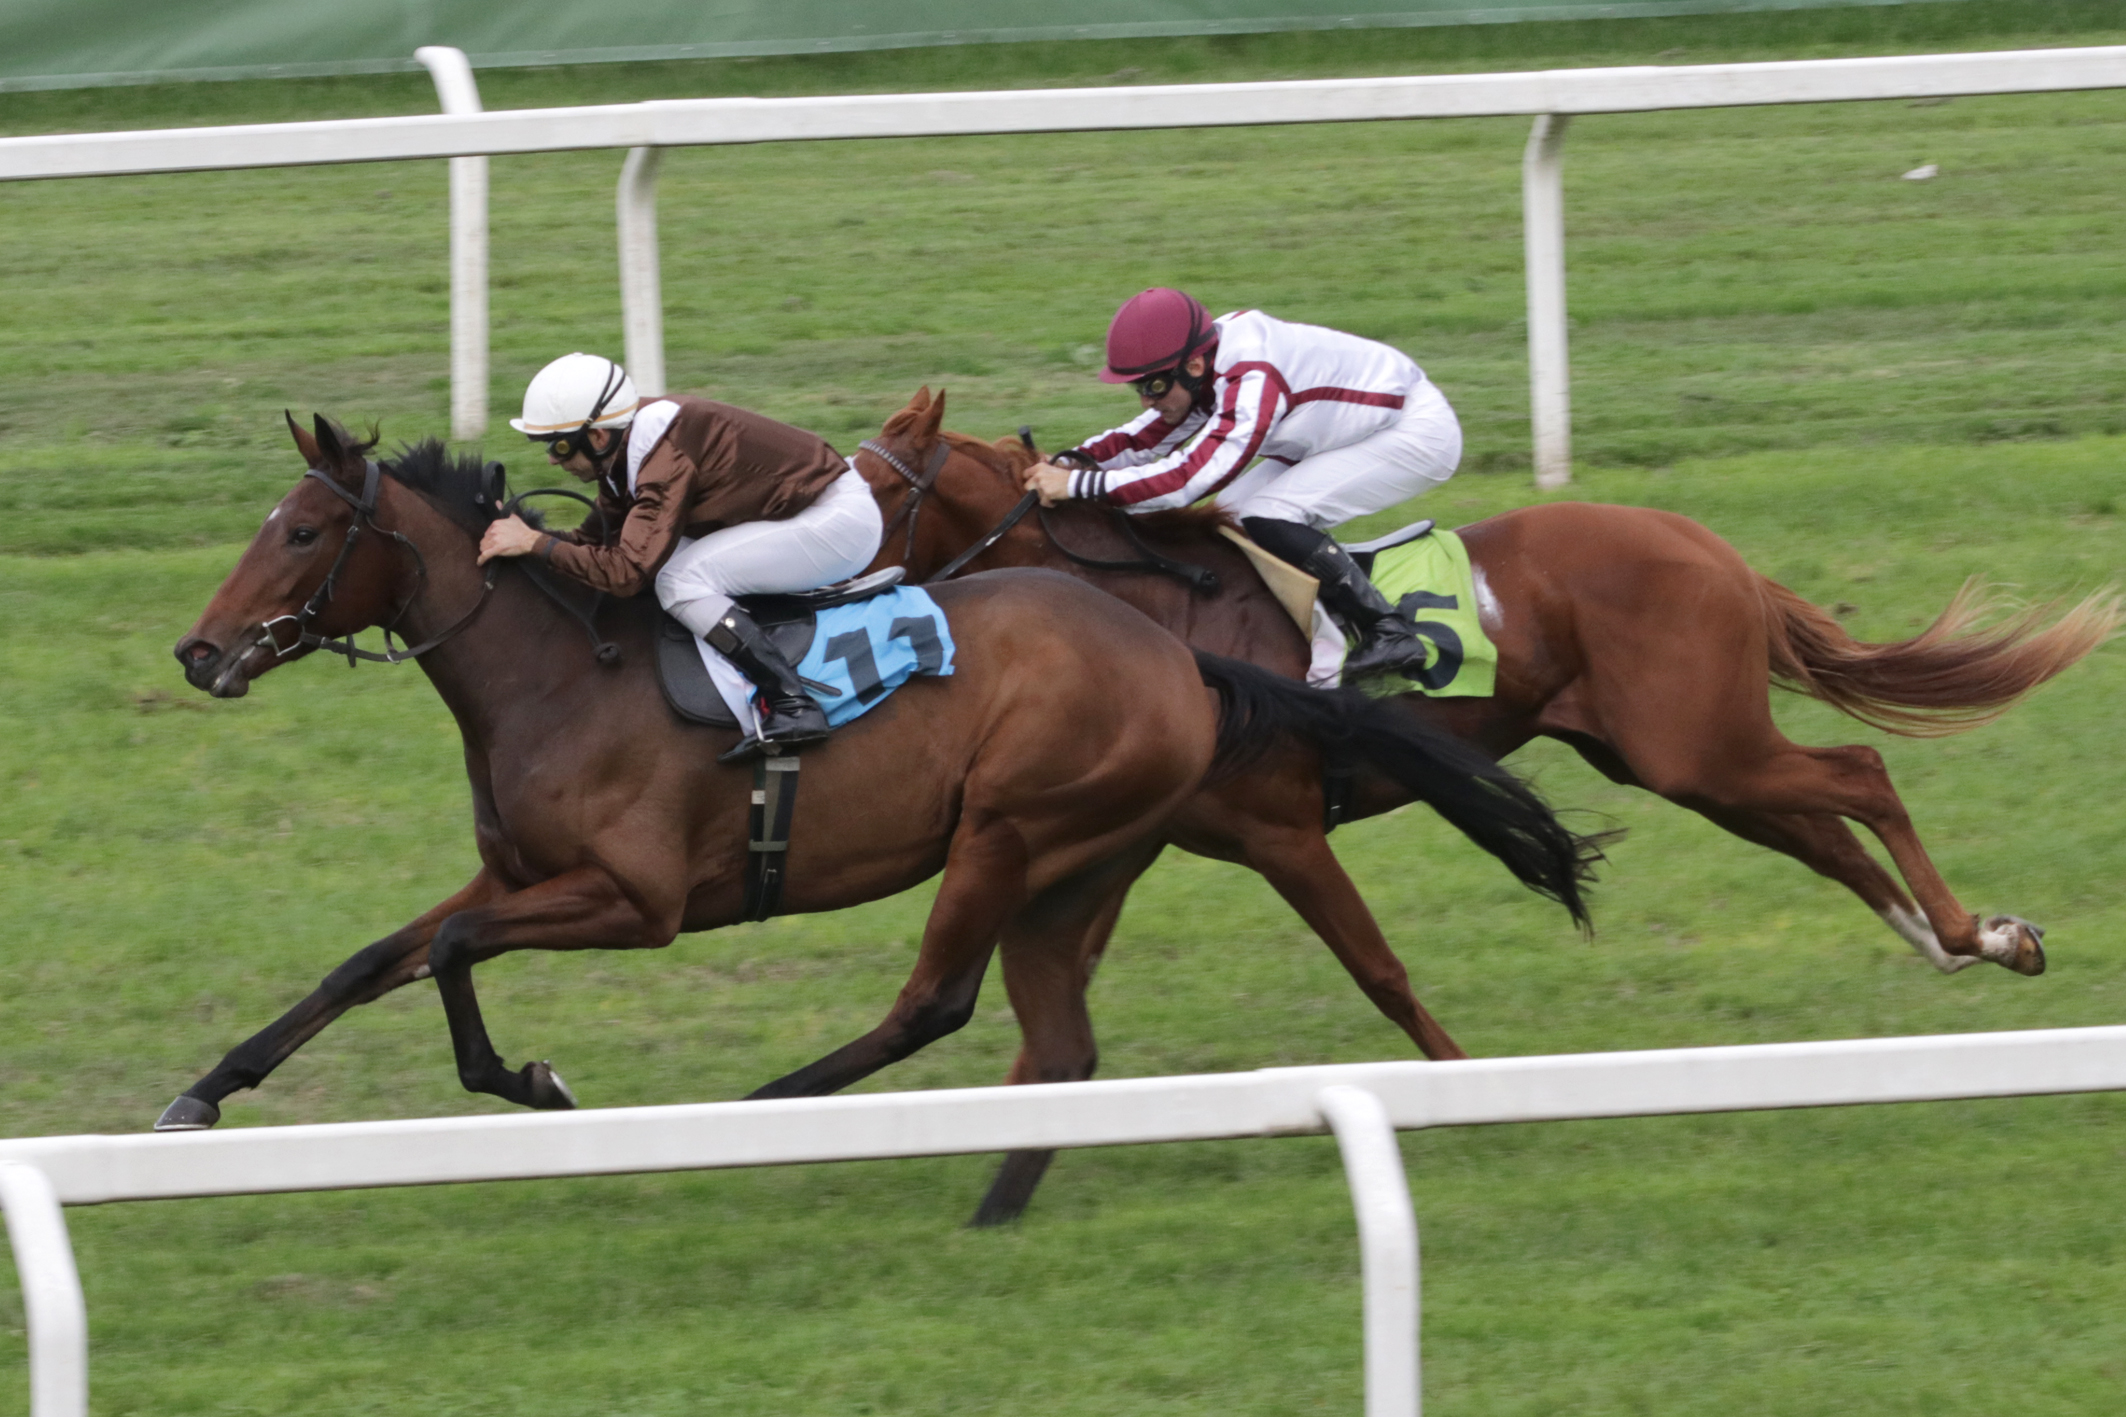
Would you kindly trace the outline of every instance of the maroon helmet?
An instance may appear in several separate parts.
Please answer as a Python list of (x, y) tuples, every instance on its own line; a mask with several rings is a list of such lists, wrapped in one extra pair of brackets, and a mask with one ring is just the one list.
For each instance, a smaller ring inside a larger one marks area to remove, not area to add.
[(1175, 367), (1216, 340), (1216, 329), (1205, 306), (1181, 290), (1154, 287), (1133, 296), (1119, 308), (1106, 337), (1107, 366), (1098, 376), (1102, 381), (1114, 384), (1127, 383)]

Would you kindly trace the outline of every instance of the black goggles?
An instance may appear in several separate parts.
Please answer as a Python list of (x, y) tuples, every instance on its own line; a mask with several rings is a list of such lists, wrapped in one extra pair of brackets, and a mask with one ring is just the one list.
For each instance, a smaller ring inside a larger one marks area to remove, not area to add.
[(565, 463), (579, 453), (590, 454), (595, 459), (595, 452), (591, 445), (587, 429), (578, 429), (558, 434), (533, 435), (536, 440), (545, 443), (550, 458), (557, 463)]
[(1154, 373), (1130, 381), (1130, 385), (1141, 397), (1156, 400), (1163, 397), (1180, 382), (1180, 371), (1178, 367)]

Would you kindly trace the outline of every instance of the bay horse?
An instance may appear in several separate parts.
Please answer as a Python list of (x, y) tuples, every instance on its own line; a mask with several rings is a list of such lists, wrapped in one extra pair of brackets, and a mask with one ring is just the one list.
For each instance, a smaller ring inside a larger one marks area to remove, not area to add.
[[(1323, 745), (1357, 755), (1447, 816), (1584, 921), (1580, 884), (1586, 849), (1516, 777), (1455, 742), (1355, 694), (1326, 697), (1256, 668), (1195, 651), (1122, 602), (1052, 571), (1007, 569), (936, 589), (960, 651), (951, 677), (918, 679), (802, 757), (805, 796), (788, 845), (784, 910), (820, 912), (879, 898), (944, 872), (913, 971), (882, 1023), (846, 1046), (761, 1088), (754, 1097), (819, 1095), (843, 1088), (964, 1025), (994, 950), (1026, 1041), (1012, 1081), (1090, 1075), (1089, 1030), (1078, 980), (1088, 934), (1111, 928), (1121, 892), (1161, 849), (1167, 824), (1212, 781), (1317, 772)], [(566, 1110), (576, 1099), (546, 1061), (509, 1069), (490, 1041), (473, 988), (472, 967), (513, 949), (648, 949), (743, 918), (752, 769), (717, 762), (737, 733), (683, 722), (667, 708), (655, 680), (656, 605), (650, 596), (613, 603), (599, 627), (618, 655), (590, 654), (576, 619), (514, 563), (475, 566), (480, 535), (503, 508), (487, 469), (430, 441), (382, 463), (322, 415), (309, 433), (289, 422), (306, 466), (175, 651), (190, 684), (218, 697), (241, 697), (262, 674), (317, 647), (350, 655), (353, 633), (379, 624), (399, 634), (435, 688), (461, 728), (481, 868), (464, 888), (341, 964), (305, 1000), (235, 1049), (164, 1111), (158, 1130), (211, 1127), (227, 1094), (253, 1086), (346, 1010), (432, 974), (442, 997), (462, 1085), (526, 1107)]]
[[(2044, 972), (2042, 930), (2008, 914), (1980, 920), (1961, 905), (1928, 857), (1875, 748), (1800, 746), (1777, 730), (1768, 703), (1774, 681), (1890, 733), (1934, 737), (1983, 724), (2108, 640), (2123, 618), (2116, 594), (2094, 593), (2047, 624), (2041, 608), (1980, 629), (1994, 607), (1973, 583), (1914, 638), (1884, 645), (1854, 641), (1830, 615), (1751, 569), (1737, 551), (1704, 526), (1671, 512), (1611, 505), (1556, 503), (1520, 508), (1460, 529), (1473, 565), (1482, 623), (1500, 652), (1495, 695), (1484, 698), (1397, 697), (1409, 717), (1439, 726), (1497, 760), (1539, 736), (1561, 740), (1612, 781), (1653, 791), (1751, 842), (1784, 853), (1849, 889), (1938, 970), (1952, 973), (1985, 958), (2025, 976)], [(1053, 567), (1122, 598), (1193, 645), (1298, 678), (1309, 668), (1309, 643), (1242, 554), (1219, 531), (1230, 520), (1212, 506), (1140, 515), (1070, 501), (1016, 524), (965, 563), (972, 567)], [(887, 422), (878, 442), (855, 461), (893, 524), (876, 565), (901, 564), (920, 582), (998, 529), (1022, 497), (1021, 475), (1037, 456), (1025, 435), (989, 442), (941, 430), (944, 398), (923, 390)], [(1288, 839), (1298, 826), (1288, 791), (1253, 801), (1253, 783), (1225, 785), (1229, 813), (1212, 839), (1181, 842), (1229, 858), (1275, 821)], [(1347, 817), (1365, 817), (1401, 805), (1396, 787), (1367, 772), (1356, 782)], [(1220, 589), (1207, 596), (1154, 569), (1145, 552), (1211, 570)], [(1847, 821), (1862, 823), (1888, 850), (1902, 884), (1863, 849)], [(1299, 811), (1320, 821), (1320, 794)]]

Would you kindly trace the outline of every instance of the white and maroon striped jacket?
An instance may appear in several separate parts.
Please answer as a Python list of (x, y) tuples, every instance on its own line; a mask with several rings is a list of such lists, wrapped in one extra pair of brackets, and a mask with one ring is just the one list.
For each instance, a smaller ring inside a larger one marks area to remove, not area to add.
[(1072, 474), (1070, 496), (1102, 500), (1142, 512), (1185, 506), (1219, 491), (1259, 457), (1291, 465), (1311, 455), (1354, 444), (1392, 423), (1425, 375), (1412, 359), (1388, 345), (1318, 326), (1280, 321), (1250, 309), (1220, 317), (1210, 412), (1196, 406), (1179, 425), (1168, 426), (1154, 409), (1079, 446), (1100, 468)]

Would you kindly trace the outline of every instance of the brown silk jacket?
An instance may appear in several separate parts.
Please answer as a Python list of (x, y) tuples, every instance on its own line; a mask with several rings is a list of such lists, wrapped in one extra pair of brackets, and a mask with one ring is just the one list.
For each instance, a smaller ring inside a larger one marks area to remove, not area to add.
[(645, 403), (672, 402), (681, 412), (642, 460), (631, 496), (627, 487), (628, 446), (625, 439), (600, 484), (597, 502), (614, 534), (601, 543), (595, 514), (574, 532), (551, 533), (541, 539), (537, 554), (570, 577), (615, 596), (632, 596), (647, 586), (683, 537), (699, 537), (742, 522), (785, 519), (807, 508), (848, 466), (829, 444), (815, 435), (738, 407), (703, 399), (679, 396)]

